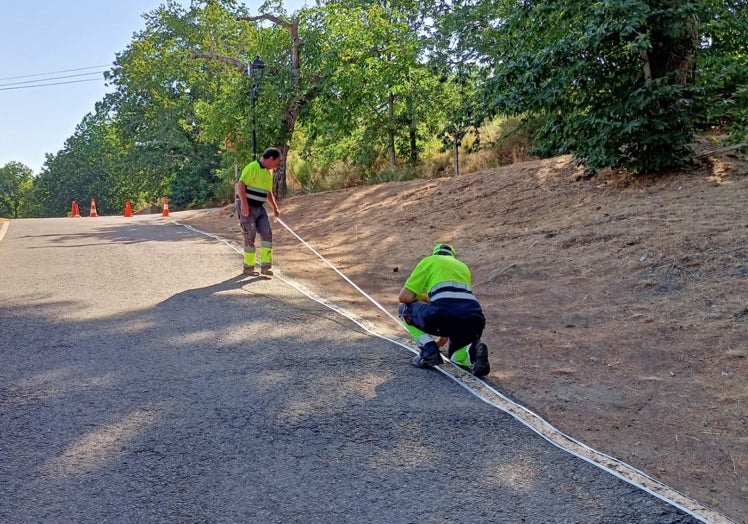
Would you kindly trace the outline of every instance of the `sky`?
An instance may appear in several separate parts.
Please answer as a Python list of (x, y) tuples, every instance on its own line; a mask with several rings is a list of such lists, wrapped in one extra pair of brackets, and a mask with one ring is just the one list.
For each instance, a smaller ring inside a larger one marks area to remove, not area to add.
[[(99, 0), (74, 0), (66, 2), (57, 0), (3, 2), (0, 20), (0, 167), (12, 161), (21, 162), (38, 175), (45, 161), (45, 154), (57, 154), (86, 114), (91, 113), (108, 91), (102, 73), (110, 68), (117, 53), (124, 51), (135, 33), (145, 28), (142, 15), (157, 9), (163, 0), (132, 0), (111, 2)], [(290, 14), (305, 5), (305, 0), (284, 0), (284, 6)], [(244, 3), (255, 14), (263, 0), (251, 0)], [(188, 7), (191, 0), (178, 0), (181, 5)], [(59, 85), (37, 86), (55, 83)]]

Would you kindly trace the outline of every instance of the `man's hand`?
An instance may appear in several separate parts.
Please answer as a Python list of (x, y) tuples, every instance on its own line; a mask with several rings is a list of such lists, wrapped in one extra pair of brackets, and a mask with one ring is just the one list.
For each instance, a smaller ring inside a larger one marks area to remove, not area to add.
[(278, 208), (276, 206), (274, 209), (274, 216), (276, 217), (280, 217), (280, 212)]

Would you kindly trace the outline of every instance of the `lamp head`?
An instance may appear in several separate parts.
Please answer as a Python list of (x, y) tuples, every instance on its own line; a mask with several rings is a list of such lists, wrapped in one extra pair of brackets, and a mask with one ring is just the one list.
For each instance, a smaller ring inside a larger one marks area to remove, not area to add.
[(259, 56), (258, 54), (253, 61), (249, 65), (249, 75), (254, 82), (257, 83), (261, 82), (264, 75), (265, 64)]

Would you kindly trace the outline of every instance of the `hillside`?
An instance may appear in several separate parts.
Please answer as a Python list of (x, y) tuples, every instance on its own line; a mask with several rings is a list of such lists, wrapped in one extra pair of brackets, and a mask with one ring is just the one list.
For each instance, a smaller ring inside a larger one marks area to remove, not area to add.
[[(748, 505), (748, 221), (748, 162), (736, 155), (711, 158), (688, 171), (648, 178), (608, 172), (587, 180), (568, 157), (529, 162), (459, 177), (403, 182), (290, 197), (281, 202), (282, 219), (361, 288), (394, 313), (398, 291), (411, 268), (438, 241), (450, 241), (473, 270), (476, 293), (486, 310), (488, 323), (484, 338), (489, 347), (492, 370), (486, 381), (582, 442), (619, 458), (739, 522), (745, 522)], [(387, 331), (399, 328), (277, 223), (274, 227), (275, 262), (285, 276), (298, 279), (317, 292)], [(232, 206), (184, 220), (200, 228), (242, 242)]]

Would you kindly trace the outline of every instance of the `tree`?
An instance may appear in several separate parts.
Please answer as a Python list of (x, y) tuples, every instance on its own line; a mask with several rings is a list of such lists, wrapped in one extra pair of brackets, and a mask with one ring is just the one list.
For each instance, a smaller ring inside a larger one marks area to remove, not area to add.
[[(207, 53), (203, 45), (194, 45), (191, 55), (193, 59), (207, 60), (229, 65), (245, 79), (237, 83), (242, 86), (231, 99), (239, 102), (240, 111), (231, 111), (232, 116), (249, 115), (244, 124), (233, 128), (224, 126), (221, 131), (228, 137), (240, 127), (242, 136), (249, 136), (252, 130), (251, 125), (257, 124), (258, 141), (274, 145), (281, 150), (281, 163), (274, 171), (274, 192), (279, 198), (287, 194), (286, 170), (288, 153), (299, 116), (306, 106), (319, 94), (318, 77), (312, 66), (315, 62), (311, 42), (316, 40), (313, 34), (305, 47), (302, 32), (306, 26), (302, 22), (314, 11), (302, 10), (289, 17), (279, 3), (267, 2), (261, 7), (275, 12), (253, 15), (236, 13), (235, 20), (246, 27), (238, 43), (236, 37), (232, 40), (234, 47), (211, 48)], [(261, 108), (242, 108), (241, 104), (250, 100), (252, 86), (248, 82), (248, 61), (242, 61), (234, 57), (241, 54), (254, 55), (241, 51), (253, 47), (257, 56), (262, 55), (268, 70), (257, 94), (257, 99), (262, 101)], [(220, 111), (225, 115), (226, 99), (220, 105)], [(262, 22), (269, 22), (271, 27), (263, 27)], [(248, 144), (242, 144), (245, 152)], [(304, 50), (308, 52), (306, 56), (302, 56)]]
[(454, 103), (456, 91), (450, 85), (439, 82), (440, 73), (429, 68), (423, 58), (424, 51), (423, 28), (429, 15), (422, 3), (405, 0), (374, 2), (366, 0), (346, 0), (337, 2), (327, 2), (324, 12), (325, 26), (323, 48), (331, 50), (322, 54), (329, 58), (327, 72), (320, 80), (322, 94), (311, 104), (304, 120), (311, 141), (323, 149), (327, 160), (351, 159), (357, 164), (373, 169), (379, 158), (386, 158), (390, 169), (395, 169), (399, 155), (406, 156), (408, 164), (416, 165), (423, 143), (433, 137), (445, 120), (445, 109)]
[(700, 31), (701, 38), (696, 73), (696, 85), (697, 95), (694, 110), (699, 128), (706, 129), (714, 126), (730, 132), (730, 141), (734, 143), (745, 142), (748, 138), (748, 3), (744, 0), (731, 1), (711, 0), (705, 3), (699, 18), (701, 22)]
[(202, 26), (200, 16), (219, 18), (223, 10), (209, 1), (204, 9), (186, 11), (172, 2), (146, 16), (146, 26), (117, 58), (113, 69), (106, 77), (117, 89), (104, 101), (115, 115), (114, 124), (122, 143), (123, 150), (117, 169), (117, 193), (120, 198), (152, 202), (166, 195), (170, 196), (172, 205), (178, 208), (202, 204), (212, 197), (221, 181), (216, 176), (221, 160), (218, 149), (220, 142), (204, 132), (205, 120), (200, 114), (201, 102), (219, 97), (225, 85), (210, 67), (196, 67), (190, 58), (190, 42), (220, 40), (225, 35), (211, 33), (210, 28)]
[(32, 169), (25, 165), (19, 162), (11, 161), (0, 168), (0, 216), (15, 218), (19, 218), (27, 196), (32, 186)]
[(629, 0), (594, 2), (571, 0), (533, 2), (456, 0), (455, 10), (441, 19), (441, 38), (455, 37), (459, 51), (480, 67), (481, 86), (472, 103), (481, 110), (476, 119), (484, 120), (498, 114), (523, 115), (537, 145), (536, 153), (546, 156), (571, 153), (585, 161), (588, 168), (624, 166), (634, 171), (655, 170), (681, 163), (687, 156), (693, 128), (687, 111), (691, 100), (697, 44), (697, 17), (699, 2), (670, 0), (654, 1)]
[[(312, 141), (323, 144), (326, 159), (355, 157), (360, 164), (371, 166), (386, 152), (391, 167), (395, 166), (398, 149), (407, 153), (410, 163), (417, 163), (420, 137), (433, 135), (443, 113), (440, 108), (449, 101), (437, 79), (418, 58), (422, 50), (415, 21), (423, 17), (415, 1), (398, 1), (381, 6), (379, 2), (330, 2), (324, 8), (304, 9), (289, 17), (278, 3), (265, 2), (257, 15), (236, 16), (239, 22), (251, 24), (242, 40), (258, 42), (257, 54), (261, 54), (267, 65), (267, 73), (258, 96), (263, 111), (257, 115), (259, 137), (275, 137), (274, 145), (281, 149), (283, 161), (275, 171), (274, 190), (280, 197), (286, 193), (286, 159), (297, 125), (302, 121)], [(243, 77), (247, 76), (247, 62), (235, 58), (242, 53), (225, 47), (205, 52), (202, 45), (195, 45), (192, 56), (197, 59), (214, 61), (232, 67)], [(209, 104), (217, 121), (227, 112), (226, 99), (219, 104)], [(277, 120), (261, 116), (276, 113)], [(410, 9), (405, 13), (392, 4)], [(231, 134), (231, 130), (223, 127), (224, 136)], [(248, 137), (250, 130), (243, 130), (241, 134)]]
[(44, 167), (34, 183), (35, 199), (41, 207), (39, 214), (43, 216), (63, 216), (70, 208), (71, 201), (75, 200), (83, 206), (93, 198), (97, 199), (97, 209), (101, 214), (114, 211), (116, 203), (114, 196), (117, 183), (114, 177), (114, 166), (119, 154), (119, 147), (116, 137), (113, 133), (109, 114), (101, 104), (97, 104), (97, 112), (87, 114), (76, 127), (74, 134), (66, 140), (61, 150), (54, 155), (48, 155)]

